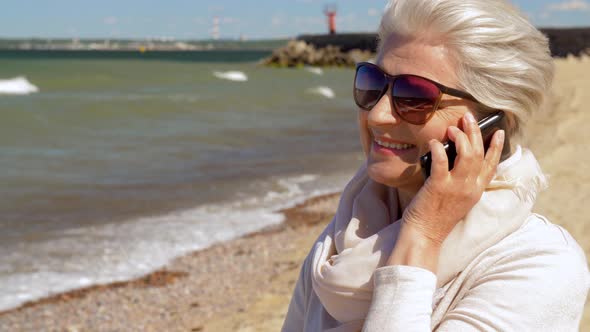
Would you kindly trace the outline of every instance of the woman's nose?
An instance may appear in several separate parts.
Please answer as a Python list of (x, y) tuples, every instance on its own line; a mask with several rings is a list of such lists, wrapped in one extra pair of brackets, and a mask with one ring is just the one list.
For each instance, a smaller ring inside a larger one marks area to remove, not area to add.
[(369, 126), (374, 126), (395, 125), (399, 124), (401, 120), (398, 114), (394, 111), (392, 101), (389, 93), (385, 93), (381, 98), (374, 107), (370, 110), (368, 114), (367, 121)]

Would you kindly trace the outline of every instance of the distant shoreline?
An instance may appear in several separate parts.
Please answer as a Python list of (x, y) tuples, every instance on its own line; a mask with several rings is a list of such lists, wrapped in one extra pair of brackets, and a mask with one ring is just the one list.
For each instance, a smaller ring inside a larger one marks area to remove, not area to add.
[(169, 50), (150, 50), (146, 51), (132, 50), (67, 50), (62, 49), (42, 50), (10, 50), (0, 49), (0, 60), (36, 60), (40, 59), (47, 60), (60, 60), (64, 59), (77, 60), (145, 60), (166, 61), (231, 62), (255, 62), (271, 54), (273, 50), (257, 50), (253, 49), (249, 50), (234, 49), (224, 50), (193, 50), (189, 51)]
[[(266, 51), (270, 52), (284, 46), (291, 40), (303, 41), (319, 49), (331, 45), (339, 47), (342, 52), (347, 52), (353, 49), (375, 52), (377, 44), (377, 34), (373, 32), (358, 33), (316, 34), (305, 34), (287, 39), (247, 40), (186, 40), (164, 39), (105, 39), (26, 38), (17, 39), (5, 38), (0, 38), (0, 51), (15, 50), (36, 52), (40, 51), (105, 52), (177, 52), (230, 51)], [(570, 54), (577, 56), (590, 49), (590, 27), (566, 27), (562, 28), (548, 27), (537, 28), (546, 35), (550, 42), (551, 52), (554, 57), (565, 57)]]
[(282, 46), (289, 41), (285, 39), (257, 40), (250, 41), (232, 40), (202, 40), (198, 41), (184, 40), (161, 40), (147, 39), (143, 40), (117, 39), (79, 39), (75, 38), (69, 39), (43, 39), (39, 38), (21, 39), (4, 39), (0, 38), (0, 51), (10, 50), (47, 51), (110, 51), (114, 52), (127, 51), (137, 51), (141, 52), (160, 51), (173, 51), (177, 52), (182, 51), (188, 52), (201, 51), (210, 51), (214, 50), (221, 51), (266, 51), (275, 49)]

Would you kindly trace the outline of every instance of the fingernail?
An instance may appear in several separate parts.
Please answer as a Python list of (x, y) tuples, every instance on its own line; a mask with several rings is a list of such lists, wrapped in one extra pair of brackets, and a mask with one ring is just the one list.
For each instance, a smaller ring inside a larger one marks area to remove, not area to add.
[(471, 113), (467, 112), (465, 115), (465, 117), (469, 124), (470, 123), (475, 123), (475, 119), (473, 115)]
[(498, 137), (498, 143), (500, 143), (504, 141), (505, 133), (505, 131), (503, 130), (499, 130)]

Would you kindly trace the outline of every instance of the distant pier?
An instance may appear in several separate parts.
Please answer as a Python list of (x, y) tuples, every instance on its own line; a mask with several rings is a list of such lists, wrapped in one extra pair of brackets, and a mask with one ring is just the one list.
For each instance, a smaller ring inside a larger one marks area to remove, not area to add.
[[(540, 28), (540, 31), (544, 33), (549, 39), (552, 56), (557, 57), (565, 57), (570, 54), (575, 56), (579, 56), (590, 49), (590, 26), (583, 28)], [(297, 40), (306, 42), (308, 44), (312, 45), (317, 49), (324, 48), (329, 45), (339, 47), (342, 52), (348, 52), (354, 49), (375, 52), (377, 45), (377, 35), (374, 33), (345, 33), (341, 34), (305, 35), (297, 36)]]

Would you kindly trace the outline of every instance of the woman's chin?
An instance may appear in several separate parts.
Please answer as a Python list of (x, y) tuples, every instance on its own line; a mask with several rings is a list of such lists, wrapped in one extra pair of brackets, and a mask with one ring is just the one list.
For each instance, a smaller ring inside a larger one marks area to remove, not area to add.
[(370, 178), (374, 181), (385, 185), (391, 187), (399, 188), (409, 186), (414, 186), (423, 181), (421, 173), (418, 166), (412, 164), (403, 166), (401, 165), (391, 165), (390, 163), (382, 162), (372, 162), (369, 160), (367, 171)]

